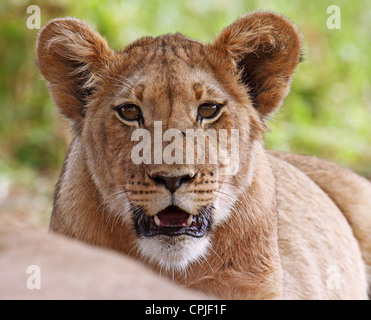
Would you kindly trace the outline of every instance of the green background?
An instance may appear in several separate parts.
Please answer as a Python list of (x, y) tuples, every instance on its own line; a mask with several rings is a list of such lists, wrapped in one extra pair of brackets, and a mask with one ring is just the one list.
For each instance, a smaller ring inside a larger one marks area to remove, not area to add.
[[(46, 224), (51, 208), (52, 191), (71, 137), (67, 122), (61, 118), (49, 96), (45, 82), (38, 72), (35, 62), (35, 42), (38, 31), (28, 29), (26, 23), (29, 16), (26, 12), (28, 5), (39, 5), (41, 12), (41, 27), (51, 18), (74, 16), (86, 21), (100, 32), (115, 50), (119, 50), (139, 37), (178, 32), (205, 42), (211, 42), (217, 33), (241, 15), (256, 10), (271, 10), (285, 15), (297, 24), (303, 36), (304, 61), (298, 67), (292, 84), (292, 88), (281, 109), (270, 122), (271, 131), (265, 135), (267, 148), (313, 155), (339, 163), (367, 176), (371, 176), (371, 87), (370, 76), (371, 2), (365, 0), (343, 1), (282, 1), (214, 0), (162, 1), (158, 0), (84, 1), (41, 1), (1, 0), (0, 5), (0, 212), (0, 219), (18, 218), (36, 224)], [(341, 8), (341, 29), (328, 29), (326, 23), (331, 14), (327, 13), (327, 7), (334, 4)]]

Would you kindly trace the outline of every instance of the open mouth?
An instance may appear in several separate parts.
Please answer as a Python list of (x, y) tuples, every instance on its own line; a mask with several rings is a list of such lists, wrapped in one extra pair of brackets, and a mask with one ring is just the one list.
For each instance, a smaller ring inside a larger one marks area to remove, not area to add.
[(202, 237), (211, 226), (211, 214), (212, 208), (211, 206), (202, 208), (197, 215), (192, 215), (176, 206), (172, 205), (157, 213), (154, 217), (147, 215), (144, 209), (140, 208), (133, 209), (135, 226), (137, 232), (147, 237), (150, 237), (158, 235), (176, 236), (183, 235), (187, 235), (195, 237)]

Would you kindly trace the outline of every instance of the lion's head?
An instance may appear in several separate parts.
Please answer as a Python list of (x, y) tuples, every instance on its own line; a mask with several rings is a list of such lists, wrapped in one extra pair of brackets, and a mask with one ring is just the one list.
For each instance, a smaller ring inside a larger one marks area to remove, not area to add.
[[(251, 184), (254, 176), (254, 156), (262, 144), (262, 134), (266, 127), (265, 120), (279, 107), (289, 88), (291, 76), (300, 58), (300, 38), (295, 27), (281, 15), (259, 12), (242, 17), (220, 33), (212, 44), (204, 44), (179, 34), (141, 38), (119, 52), (112, 51), (101, 36), (84, 23), (76, 19), (56, 19), (47, 24), (39, 34), (37, 51), (39, 68), (49, 84), (51, 94), (63, 115), (71, 121), (74, 133), (81, 146), (80, 153), (84, 155), (90, 177), (99, 193), (102, 205), (134, 235), (140, 254), (166, 268), (184, 268), (191, 262), (203, 256), (210, 244), (214, 230), (222, 223), (228, 223), (229, 214), (238, 211), (236, 201)], [(238, 162), (231, 161), (232, 145), (232, 132), (237, 132)], [(197, 150), (197, 133), (205, 133), (205, 149)], [(77, 195), (72, 201), (80, 201)]]

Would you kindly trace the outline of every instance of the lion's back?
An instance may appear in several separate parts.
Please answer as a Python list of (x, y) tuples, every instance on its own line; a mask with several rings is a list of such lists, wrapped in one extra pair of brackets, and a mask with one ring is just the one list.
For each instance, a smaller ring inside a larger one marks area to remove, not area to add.
[(279, 214), (279, 223), (278, 232), (280, 252), (284, 274), (284, 293), (285, 298), (306, 299), (361, 299), (367, 298), (367, 285), (365, 268), (358, 242), (354, 235), (351, 227), (343, 213), (329, 196), (307, 175), (284, 160), (271, 155), (270, 159), (277, 181), (277, 203)]

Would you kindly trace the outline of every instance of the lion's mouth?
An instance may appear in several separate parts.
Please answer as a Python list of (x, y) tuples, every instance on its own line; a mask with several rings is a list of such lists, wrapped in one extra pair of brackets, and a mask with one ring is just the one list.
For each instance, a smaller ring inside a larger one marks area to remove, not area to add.
[(160, 235), (174, 236), (187, 235), (195, 237), (202, 237), (211, 226), (211, 215), (212, 207), (203, 207), (197, 215), (192, 215), (176, 206), (172, 205), (157, 213), (155, 216), (148, 216), (142, 208), (134, 209), (134, 217), (135, 227), (138, 233), (144, 236), (149, 237)]

